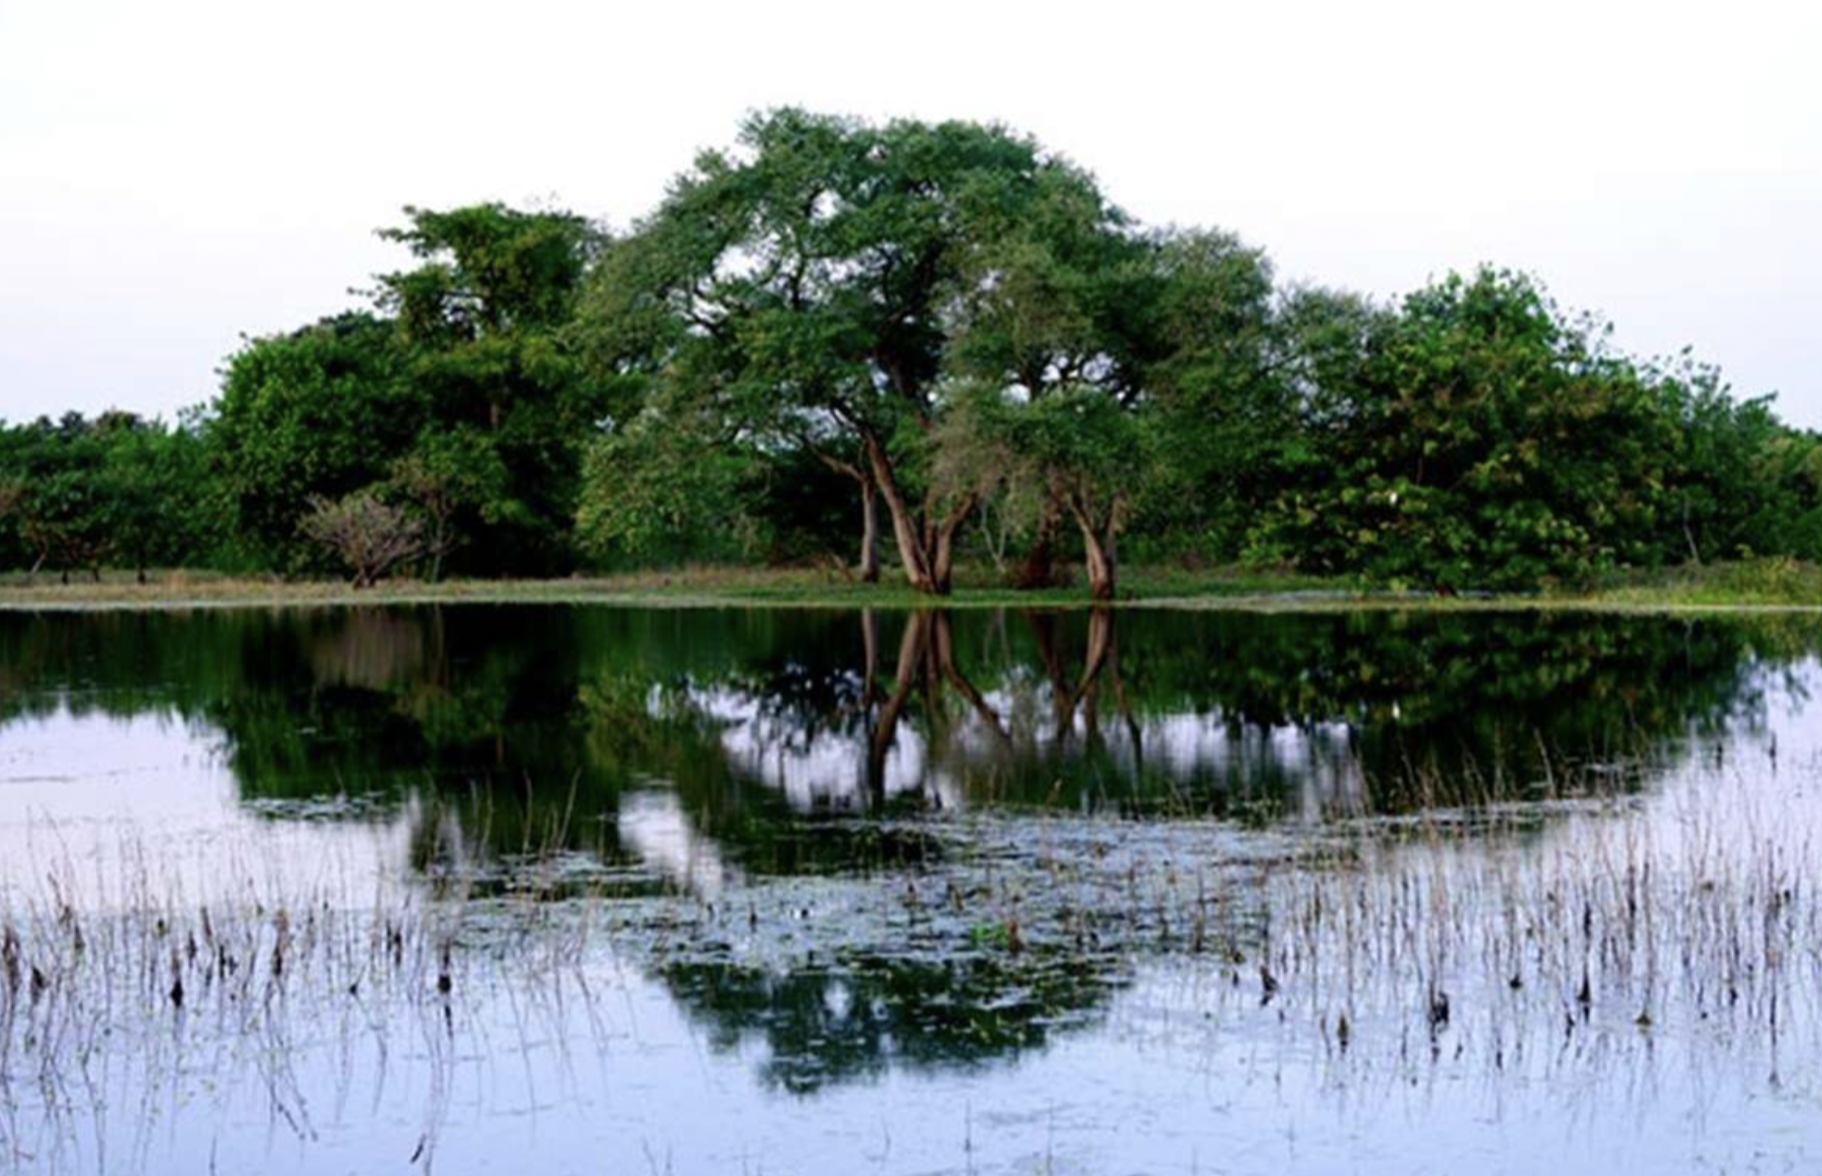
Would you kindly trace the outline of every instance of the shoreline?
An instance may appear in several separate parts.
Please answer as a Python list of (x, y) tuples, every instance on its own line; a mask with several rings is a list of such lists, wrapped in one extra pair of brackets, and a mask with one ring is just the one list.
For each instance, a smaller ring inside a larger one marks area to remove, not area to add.
[(359, 591), (343, 581), (315, 580), (286, 581), (169, 573), (143, 584), (119, 575), (94, 583), (0, 582), (0, 612), (82, 612), (383, 606), (546, 604), (665, 609), (722, 608), (948, 609), (1019, 608), (1075, 611), (1107, 606), (1123, 610), (1319, 613), (1371, 611), (1440, 612), (1598, 612), (1622, 614), (1822, 614), (1822, 597), (1804, 599), (1682, 579), (1561, 593), (1492, 593), (1457, 596), (1365, 589), (1335, 582), (1264, 574), (1133, 573), (1120, 600), (1098, 604), (1079, 587), (1024, 592), (988, 584), (959, 585), (949, 597), (924, 597), (901, 585), (845, 583), (802, 571), (685, 571), (676, 573), (518, 580), (392, 581)]

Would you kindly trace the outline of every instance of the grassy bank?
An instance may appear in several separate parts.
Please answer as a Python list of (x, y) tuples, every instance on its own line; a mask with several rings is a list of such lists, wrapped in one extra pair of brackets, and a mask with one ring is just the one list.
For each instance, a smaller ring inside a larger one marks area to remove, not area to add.
[[(99, 581), (83, 576), (63, 585), (55, 576), (0, 575), (0, 609), (161, 608), (459, 602), (574, 602), (672, 607), (727, 605), (909, 608), (933, 603), (889, 575), (874, 586), (846, 580), (830, 569), (695, 568), (535, 580), (451, 580), (434, 583), (399, 578), (362, 591), (334, 580), (238, 577), (188, 571), (157, 572), (141, 584), (132, 573), (104, 572)], [(1451, 595), (1368, 587), (1356, 581), (1246, 568), (1143, 567), (1122, 572), (1120, 602), (1124, 607), (1313, 610), (1370, 608), (1479, 609), (1594, 609), (1628, 611), (1822, 610), (1822, 568), (1786, 560), (1768, 560), (1651, 572), (1625, 572), (1588, 584), (1522, 593), (1474, 593)], [(949, 607), (1087, 607), (1092, 603), (1080, 585), (1025, 593), (1006, 587), (989, 568), (976, 568), (958, 574), (956, 591), (942, 602)]]

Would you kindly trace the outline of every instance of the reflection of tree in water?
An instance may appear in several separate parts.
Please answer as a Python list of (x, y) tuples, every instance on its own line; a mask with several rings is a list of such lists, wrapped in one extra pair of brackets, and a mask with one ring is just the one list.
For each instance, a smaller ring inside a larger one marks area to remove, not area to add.
[(687, 699), (720, 724), (720, 739), (739, 775), (763, 784), (800, 811), (864, 811), (909, 798), (935, 808), (992, 803), (1253, 816), (1289, 812), (1387, 812), (1634, 784), (1672, 758), (1689, 738), (1755, 719), (1763, 705), (1761, 657), (1786, 661), (1812, 646), (1814, 631), (1613, 617), (1557, 616), (1126, 614), (1085, 613), (971, 614), (914, 613), (902, 616), (894, 665), (880, 668), (875, 617), (862, 615), (861, 665), (805, 662), (795, 651), (756, 652), (739, 674), (691, 684)]
[[(678, 823), (743, 870), (798, 873), (925, 860), (930, 841), (850, 817), (991, 804), (1260, 816), (1295, 811), (1400, 811), (1484, 796), (1523, 797), (1621, 769), (1630, 780), (1665, 763), (1691, 735), (1717, 735), (1759, 714), (1767, 673), (1815, 650), (1818, 626), (1799, 617), (1749, 622), (1558, 614), (1471, 615), (1374, 613), (1275, 616), (1243, 613), (690, 611), (468, 606), (75, 615), (12, 614), (0, 620), (0, 716), (57, 712), (175, 715), (213, 731), (244, 798), (277, 801), (346, 793), (434, 797), (478, 850), (512, 853), (553, 844), (625, 859), (631, 821)], [(438, 838), (427, 834), (423, 860), (436, 860)]]
[[(692, 683), (685, 701), (716, 721), (722, 746), (736, 773), (781, 794), (800, 812), (872, 812), (906, 800), (920, 807), (957, 807), (969, 801), (970, 777), (995, 760), (1016, 759), (1036, 746), (1024, 727), (1011, 724), (958, 661), (953, 616), (942, 612), (901, 613), (890, 622), (899, 626), (895, 658), (882, 665), (882, 622), (873, 610), (858, 613), (859, 663), (828, 658), (829, 651), (848, 652), (837, 641), (818, 644), (822, 657), (794, 650), (762, 652), (738, 673), (709, 682)], [(1054, 697), (1058, 724), (1067, 728), (1079, 707), (1090, 726), (1089, 744), (1099, 744), (1097, 704), (1103, 668), (1114, 661), (1112, 613), (1099, 609), (1089, 619), (1089, 650), (1077, 682), (1059, 681)], [(1031, 617), (1035, 628), (1053, 627), (1054, 618)]]
[(876, 1076), (892, 1068), (927, 1070), (974, 1067), (1044, 1048), (1056, 1034), (1090, 1022), (1120, 980), (1084, 960), (969, 954), (941, 961), (868, 954), (845, 958), (838, 967), (803, 967), (780, 974), (724, 963), (671, 964), (658, 973), (683, 1008), (709, 1031), (712, 1046), (729, 1052), (755, 1040), (767, 1052), (758, 1067), (762, 1080), (797, 1094)]

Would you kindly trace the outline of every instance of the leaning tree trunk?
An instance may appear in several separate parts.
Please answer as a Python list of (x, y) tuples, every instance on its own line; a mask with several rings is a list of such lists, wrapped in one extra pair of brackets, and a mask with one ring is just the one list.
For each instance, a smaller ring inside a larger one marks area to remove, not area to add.
[(927, 501), (920, 520), (906, 501), (893, 476), (889, 459), (877, 438), (868, 432), (863, 437), (863, 446), (879, 495), (884, 498), (892, 523), (894, 536), (908, 581), (917, 591), (933, 595), (946, 595), (951, 591), (956, 535), (980, 501), (982, 490), (969, 491), (941, 520), (934, 518), (934, 504)]
[(1117, 535), (1121, 521), (1122, 507), (1118, 501), (1111, 507), (1103, 524), (1097, 526), (1089, 508), (1072, 497), (1068, 504), (1083, 537), (1086, 569), (1091, 597), (1098, 601), (1114, 600), (1116, 591)]
[(860, 616), (862, 630), (864, 665), (861, 707), (870, 708), (874, 700), (877, 687), (878, 641), (876, 616), (871, 608), (862, 608)]
[(935, 529), (930, 564), (931, 579), (936, 593), (944, 595), (950, 593), (955, 555), (955, 539), (961, 527), (973, 510), (979, 498), (979, 494), (969, 493)]
[(925, 660), (931, 613), (916, 611), (908, 615), (898, 654), (893, 689), (884, 701), (868, 736), (867, 781), (871, 798), (876, 802), (884, 799), (886, 761), (904, 708), (915, 687), (918, 672)]
[(1011, 737), (1000, 717), (985, 697), (960, 668), (955, 657), (953, 635), (948, 612), (936, 612), (933, 621), (932, 648), (938, 670), (965, 700), (1002, 747), (1011, 748)]
[(935, 593), (923, 544), (920, 539), (915, 521), (892, 475), (889, 460), (877, 438), (870, 433), (863, 434), (863, 446), (871, 473), (879, 493), (885, 500), (892, 523), (894, 537), (906, 576), (913, 588), (920, 592)]
[(1091, 598), (1100, 601), (1111, 601), (1116, 596), (1116, 559), (1113, 536), (1109, 535), (1103, 540), (1095, 535), (1092, 529), (1084, 528), (1085, 558)]

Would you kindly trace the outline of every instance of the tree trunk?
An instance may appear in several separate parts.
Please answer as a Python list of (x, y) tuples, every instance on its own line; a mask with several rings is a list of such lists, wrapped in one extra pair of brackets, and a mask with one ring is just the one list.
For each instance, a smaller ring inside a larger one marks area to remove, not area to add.
[(435, 527), (433, 531), (430, 566), (428, 570), (429, 582), (436, 583), (440, 581), (444, 555), (447, 548), (447, 519), (440, 514), (435, 517)]
[(894, 535), (907, 578), (916, 591), (934, 595), (947, 595), (951, 588), (956, 534), (980, 501), (980, 491), (969, 492), (940, 522), (930, 517), (931, 508), (927, 503), (922, 519), (913, 514), (893, 476), (889, 460), (877, 438), (870, 433), (863, 434), (863, 447), (879, 494), (884, 497), (892, 521)]
[(878, 642), (876, 617), (872, 608), (862, 608), (860, 616), (864, 657), (864, 672), (861, 704), (863, 708), (870, 708), (875, 698), (877, 687)]
[(1094, 527), (1085, 513), (1077, 511), (1077, 519), (1084, 543), (1086, 569), (1091, 597), (1098, 601), (1111, 601), (1115, 597), (1117, 560), (1114, 528), (1110, 523), (1103, 532)]
[(938, 594), (947, 595), (951, 589), (955, 547), (955, 537), (976, 503), (978, 496), (971, 494), (937, 528), (931, 565), (931, 577), (934, 591)]
[(953, 638), (949, 615), (945, 611), (935, 614), (933, 625), (933, 646), (937, 665), (942, 674), (962, 696), (1001, 746), (1010, 747), (1011, 739), (1000, 718), (977, 687), (966, 676), (956, 663)]
[(1073, 730), (1074, 692), (1063, 665), (1057, 613), (1032, 611), (1025, 614), (1033, 632), (1039, 655), (1050, 683), (1051, 704), (1055, 723), (1055, 739), (1059, 747), (1066, 744)]
[(856, 570), (858, 578), (864, 583), (877, 583), (880, 577), (878, 553), (878, 521), (877, 488), (873, 478), (863, 473), (860, 479), (862, 495), (862, 538), (858, 564)]
[(1107, 507), (1105, 518), (1097, 522), (1092, 500), (1085, 494), (1070, 492), (1065, 495), (1064, 504), (1076, 521), (1082, 536), (1091, 597), (1098, 601), (1111, 601), (1116, 597), (1117, 536), (1124, 523), (1125, 501), (1117, 494)]
[(884, 799), (885, 765), (903, 710), (916, 684), (917, 673), (925, 659), (931, 614), (919, 611), (908, 614), (899, 650), (893, 690), (884, 702), (868, 736), (867, 778), (869, 791), (876, 802)]
[(1097, 606), (1090, 611), (1083, 671), (1075, 691), (1078, 697), (1087, 693), (1094, 687), (1110, 658), (1113, 647), (1114, 619), (1112, 610)]
[(863, 434), (863, 446), (871, 473), (880, 495), (884, 497), (892, 523), (895, 540), (906, 576), (914, 589), (926, 593), (935, 592), (916, 524), (893, 478), (888, 458), (876, 437), (868, 432)]

